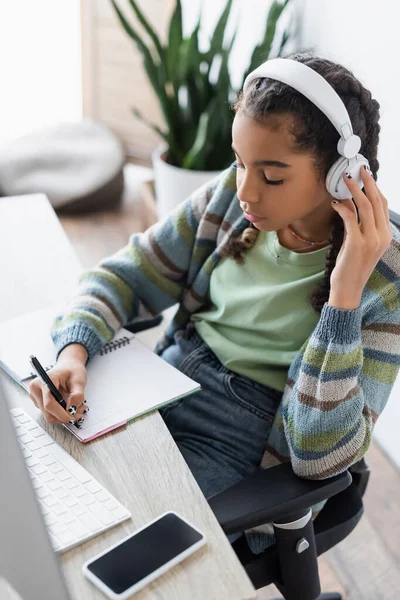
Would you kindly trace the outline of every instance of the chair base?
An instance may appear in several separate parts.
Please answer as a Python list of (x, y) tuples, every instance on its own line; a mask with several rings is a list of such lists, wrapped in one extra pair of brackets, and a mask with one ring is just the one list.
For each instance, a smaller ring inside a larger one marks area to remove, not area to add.
[(323, 593), (315, 600), (343, 600), (341, 594), (337, 593)]

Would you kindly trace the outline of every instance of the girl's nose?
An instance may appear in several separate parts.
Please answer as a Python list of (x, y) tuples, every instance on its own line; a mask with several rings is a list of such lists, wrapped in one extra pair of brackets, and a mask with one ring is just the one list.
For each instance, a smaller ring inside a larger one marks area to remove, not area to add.
[(260, 201), (259, 192), (256, 186), (250, 181), (248, 177), (243, 177), (243, 178), (238, 187), (237, 194), (238, 198), (242, 204), (249, 204), (249, 205), (257, 203)]

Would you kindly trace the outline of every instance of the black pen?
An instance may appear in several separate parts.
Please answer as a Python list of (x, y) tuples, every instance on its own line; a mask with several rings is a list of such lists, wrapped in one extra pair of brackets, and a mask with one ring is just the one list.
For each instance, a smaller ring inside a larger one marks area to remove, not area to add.
[[(67, 405), (65, 401), (56, 387), (36, 357), (30, 354), (30, 362), (32, 366), (42, 380), (47, 386), (50, 392), (57, 402), (66, 410)], [(75, 421), (75, 426), (80, 429), (80, 425)]]

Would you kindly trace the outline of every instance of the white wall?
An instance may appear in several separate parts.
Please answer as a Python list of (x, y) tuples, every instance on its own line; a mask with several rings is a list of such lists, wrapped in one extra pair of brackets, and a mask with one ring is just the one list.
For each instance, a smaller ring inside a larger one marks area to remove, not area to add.
[[(340, 62), (352, 70), (357, 78), (368, 88), (381, 105), (381, 128), (378, 155), (380, 166), (378, 177), (378, 185), (389, 201), (389, 208), (400, 213), (400, 196), (397, 191), (396, 173), (398, 169), (397, 161), (400, 154), (400, 123), (398, 118), (397, 99), (400, 93), (400, 85), (398, 61), (398, 23), (395, 0), (350, 0), (300, 0), (304, 2), (303, 29), (301, 40), (305, 47), (312, 46), (316, 52), (330, 59)], [(375, 438), (395, 463), (400, 467), (400, 376), (393, 388), (390, 399), (375, 428)]]
[(0, 66), (1, 80), (0, 103), (0, 146), (15, 137), (37, 128), (65, 120), (79, 120), (82, 114), (81, 86), (80, 27), (80, 0), (13, 0), (0, 2)]

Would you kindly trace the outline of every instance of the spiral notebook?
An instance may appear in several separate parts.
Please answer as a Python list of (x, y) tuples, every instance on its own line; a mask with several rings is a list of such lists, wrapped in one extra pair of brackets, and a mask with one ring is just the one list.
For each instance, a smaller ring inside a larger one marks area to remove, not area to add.
[[(85, 396), (90, 409), (80, 430), (71, 425), (65, 425), (80, 441), (87, 442), (123, 425), (136, 418), (201, 389), (199, 384), (169, 364), (147, 347), (132, 333), (122, 327), (110, 342), (103, 347), (102, 351), (91, 359), (87, 365), (88, 379), (85, 391)], [(0, 323), (0, 367), (28, 392), (28, 383), (36, 376), (32, 371), (29, 359), (31, 353), (37, 357), (47, 371), (56, 363), (56, 350), (49, 333), (54, 317), (62, 311), (53, 307)]]

